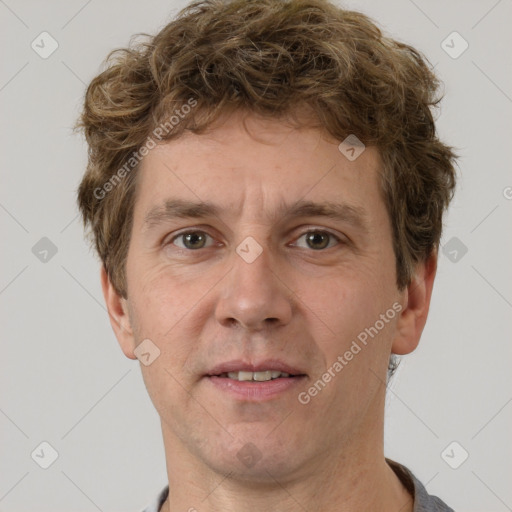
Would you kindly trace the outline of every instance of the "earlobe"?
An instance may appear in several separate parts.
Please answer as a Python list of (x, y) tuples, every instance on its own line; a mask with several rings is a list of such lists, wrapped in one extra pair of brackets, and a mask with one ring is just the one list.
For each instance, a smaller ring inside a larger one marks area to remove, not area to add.
[(416, 349), (418, 345), (427, 319), (433, 287), (434, 280), (437, 268), (437, 251), (434, 250), (427, 260), (417, 265), (415, 273), (409, 285), (404, 292), (405, 296), (404, 300), (405, 304), (397, 324), (397, 331), (393, 342), (391, 351), (395, 354), (402, 355), (410, 353)]
[(118, 341), (124, 354), (131, 359), (137, 359), (134, 354), (135, 342), (126, 300), (119, 295), (112, 284), (108, 275), (102, 264), (101, 273), (101, 281), (102, 289), (110, 320), (111, 325)]

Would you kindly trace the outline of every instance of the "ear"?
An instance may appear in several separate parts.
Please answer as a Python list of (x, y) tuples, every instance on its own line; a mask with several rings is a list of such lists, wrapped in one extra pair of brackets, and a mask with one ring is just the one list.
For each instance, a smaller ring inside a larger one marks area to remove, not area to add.
[(425, 325), (430, 305), (430, 301), (432, 293), (434, 280), (437, 268), (437, 250), (434, 250), (425, 262), (418, 264), (411, 282), (404, 292), (405, 296), (405, 305), (400, 315), (397, 325), (397, 332), (391, 348), (392, 353), (400, 355), (408, 354), (416, 349), (419, 343), (421, 335)]
[(133, 332), (128, 312), (127, 301), (119, 295), (112, 284), (106, 271), (102, 264), (101, 273), (101, 282), (103, 293), (112, 327), (123, 352), (129, 359), (137, 359), (134, 354), (135, 344)]

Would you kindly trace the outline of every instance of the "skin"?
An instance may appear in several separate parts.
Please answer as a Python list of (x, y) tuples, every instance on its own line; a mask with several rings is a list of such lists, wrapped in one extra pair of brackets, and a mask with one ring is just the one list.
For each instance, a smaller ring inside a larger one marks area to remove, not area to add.
[[(285, 122), (237, 112), (222, 119), (205, 135), (188, 134), (154, 148), (145, 158), (140, 169), (132, 232), (127, 261), (127, 300), (118, 296), (103, 269), (103, 290), (115, 334), (126, 357), (136, 359), (134, 349), (146, 338), (161, 350), (153, 364), (140, 366), (147, 389), (161, 419), (170, 491), (163, 511), (319, 511), (378, 510), (386, 512), (412, 511), (413, 500), (383, 458), (383, 426), (386, 372), (390, 353), (405, 354), (415, 350), (426, 321), (436, 268), (436, 254), (417, 266), (411, 285), (400, 292), (397, 287), (390, 221), (379, 188), (380, 161), (378, 151), (370, 146), (352, 163), (338, 149), (338, 143), (315, 127), (295, 128)], [(214, 364), (238, 358), (253, 361), (277, 357), (308, 373), (303, 386), (258, 404), (236, 399), (213, 386), (203, 377)], [(306, 406), (297, 401), (297, 391), (306, 391), (348, 349), (356, 336), (395, 304), (403, 308)], [(301, 199), (348, 204), (363, 211), (366, 229), (349, 222), (320, 217), (272, 218), (272, 212), (284, 201), (288, 203)], [(218, 215), (199, 219), (168, 219), (146, 230), (143, 219), (150, 210), (170, 197), (214, 202), (226, 210)], [(237, 254), (236, 247), (249, 235), (255, 239), (264, 251), (250, 264)], [(236, 455), (248, 441), (256, 447), (261, 458), (252, 467), (246, 467)], [(210, 235), (191, 244), (176, 234), (186, 228)], [(310, 246), (306, 235), (312, 231), (327, 231), (340, 239), (324, 236)]]

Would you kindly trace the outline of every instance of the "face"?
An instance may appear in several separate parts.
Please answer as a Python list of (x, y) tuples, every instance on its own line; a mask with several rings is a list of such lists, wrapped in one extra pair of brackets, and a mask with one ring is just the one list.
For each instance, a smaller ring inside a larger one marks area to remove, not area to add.
[(339, 141), (330, 140), (316, 128), (296, 129), (277, 120), (264, 120), (248, 115), (243, 126), (240, 112), (204, 135), (189, 134), (151, 150), (140, 169), (127, 264), (127, 300), (118, 298), (104, 279), (104, 289), (118, 339), (127, 357), (135, 358), (134, 349), (145, 339), (145, 351), (158, 356), (150, 365), (141, 364), (144, 381), (161, 419), (166, 448), (194, 464), (256, 480), (291, 477), (326, 467), (325, 460), (362, 454), (380, 436), (387, 364), (391, 350), (404, 353), (415, 346), (418, 328), (407, 327), (407, 314), (411, 315), (408, 290), (397, 290), (391, 226), (379, 188), (380, 159), (376, 148), (369, 147), (353, 162), (338, 150)]

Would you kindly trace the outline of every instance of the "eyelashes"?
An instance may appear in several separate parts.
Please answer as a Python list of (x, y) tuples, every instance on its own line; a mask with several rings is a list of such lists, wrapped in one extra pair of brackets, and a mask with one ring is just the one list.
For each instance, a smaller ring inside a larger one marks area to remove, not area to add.
[[(196, 252), (205, 249), (211, 248), (215, 243), (208, 244), (208, 239), (214, 242), (214, 238), (204, 230), (189, 230), (174, 235), (164, 243), (164, 247), (173, 246), (184, 252)], [(344, 241), (339, 237), (331, 232), (323, 229), (312, 228), (302, 232), (295, 240), (292, 246), (297, 246), (297, 242), (301, 239), (305, 238), (305, 244), (302, 248), (317, 252), (324, 251), (338, 245), (343, 245)], [(320, 243), (320, 247), (313, 247), (309, 244), (313, 244), (327, 240), (327, 244)], [(182, 245), (177, 245), (175, 242), (181, 239)]]

